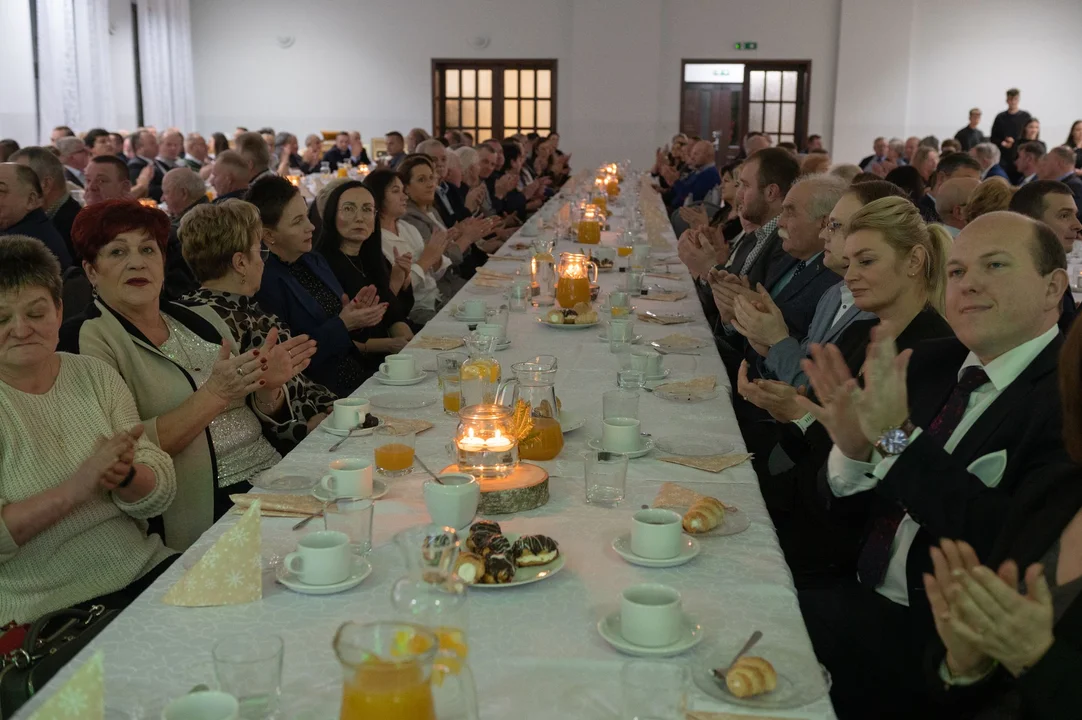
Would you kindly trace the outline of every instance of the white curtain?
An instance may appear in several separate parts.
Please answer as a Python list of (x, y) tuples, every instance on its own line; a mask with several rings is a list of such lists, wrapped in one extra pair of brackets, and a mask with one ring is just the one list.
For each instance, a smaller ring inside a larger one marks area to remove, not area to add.
[(41, 115), (41, 144), (48, 144), (52, 128), (58, 125), (67, 125), (80, 132), (95, 127), (114, 128), (115, 113), (109, 45), (109, 0), (48, 0), (37, 3), (39, 75), (39, 103)]
[(186, 133), (195, 129), (194, 87), (189, 0), (137, 0), (141, 86), (144, 123), (162, 129), (175, 126)]

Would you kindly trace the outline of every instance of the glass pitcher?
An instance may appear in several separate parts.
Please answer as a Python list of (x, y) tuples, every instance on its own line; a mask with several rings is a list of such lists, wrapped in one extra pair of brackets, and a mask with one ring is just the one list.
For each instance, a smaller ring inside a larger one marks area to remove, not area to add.
[(460, 370), (460, 391), (462, 407), (483, 404), (490, 404), (494, 402), (501, 377), (501, 365), (492, 355), (499, 338), (483, 335), (475, 332), (464, 338), (470, 358), (462, 364)]
[(476, 692), (472, 674), (464, 661), (464, 656), (442, 647), (436, 635), (420, 624), (381, 622), (361, 624), (348, 621), (337, 630), (333, 645), (344, 674), (340, 720), (447, 720), (451, 719), (478, 720)]
[(516, 413), (523, 402), (528, 409), (532, 427), (527, 434), (519, 439), (518, 452), (520, 459), (542, 461), (554, 459), (564, 447), (563, 435), (559, 420), (559, 409), (554, 387), (557, 369), (556, 358), (552, 356), (539, 356), (531, 362), (516, 363), (510, 366), (515, 377), (501, 384), (496, 402), (503, 404), (510, 387), (515, 388), (509, 402)]
[(556, 298), (561, 307), (569, 309), (574, 307), (578, 302), (590, 303), (590, 288), (591, 282), (596, 283), (598, 274), (598, 266), (584, 254), (578, 253), (563, 252), (560, 256), (560, 260), (557, 270), (557, 279)]
[(442, 646), (448, 644), (465, 652), (466, 608), (466, 587), (453, 572), (460, 550), (460, 541), (454, 529), (433, 524), (426, 524), (404, 530), (394, 535), (394, 541), (405, 560), (407, 573), (392, 585), (391, 601), (400, 620), (427, 626), (437, 634)]

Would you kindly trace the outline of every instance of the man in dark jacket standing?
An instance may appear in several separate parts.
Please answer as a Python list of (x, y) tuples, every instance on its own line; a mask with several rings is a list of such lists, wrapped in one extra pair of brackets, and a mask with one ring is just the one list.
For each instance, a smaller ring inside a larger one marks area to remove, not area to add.
[(1019, 109), (1020, 97), (1020, 90), (1011, 87), (1006, 94), (1007, 110), (1000, 113), (996, 116), (991, 131), (990, 141), (1001, 149), (1001, 165), (1007, 172), (1013, 185), (1021, 180), (1020, 174), (1015, 167), (1016, 147), (1026, 125), (1031, 119), (1031, 115), (1026, 111)]

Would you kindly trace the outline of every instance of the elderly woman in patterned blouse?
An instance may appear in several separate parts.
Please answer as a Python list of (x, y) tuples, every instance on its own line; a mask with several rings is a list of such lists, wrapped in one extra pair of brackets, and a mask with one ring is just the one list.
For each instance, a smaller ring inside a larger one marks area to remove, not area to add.
[[(252, 204), (233, 198), (218, 205), (202, 205), (185, 214), (180, 227), (184, 258), (201, 284), (200, 289), (182, 298), (181, 303), (210, 306), (223, 319), (239, 342), (241, 352), (265, 347), (270, 337), (276, 336), (279, 344), (288, 350), (299, 369), (305, 369), (316, 351), (316, 342), (304, 334), (291, 338), (288, 327), (275, 315), (264, 311), (253, 298), (260, 286), (263, 273), (262, 227), (258, 211)], [(288, 452), (327, 416), (336, 397), (331, 391), (300, 373), (285, 384), (293, 420), (276, 428), (276, 447), (283, 453)]]

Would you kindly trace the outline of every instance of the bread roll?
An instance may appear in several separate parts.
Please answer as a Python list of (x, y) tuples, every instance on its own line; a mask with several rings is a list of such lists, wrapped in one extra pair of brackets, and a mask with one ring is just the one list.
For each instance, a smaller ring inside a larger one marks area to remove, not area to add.
[(684, 516), (682, 524), (684, 530), (689, 533), (705, 533), (717, 527), (723, 522), (725, 515), (725, 505), (716, 499), (708, 496), (701, 498), (695, 502)]
[(726, 684), (730, 692), (735, 696), (741, 698), (754, 696), (773, 691), (777, 685), (777, 678), (775, 670), (769, 662), (762, 658), (756, 657), (742, 657), (729, 670), (726, 675)]

